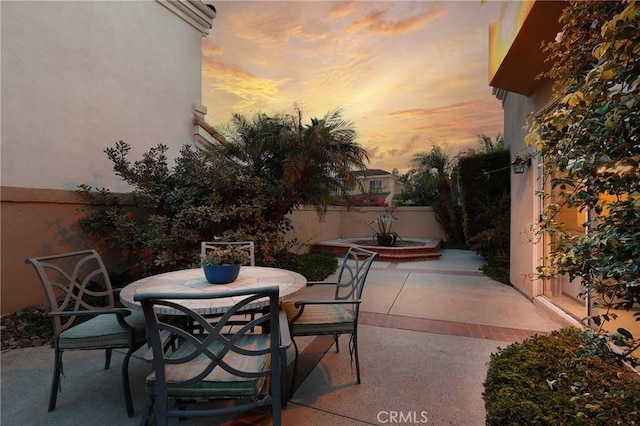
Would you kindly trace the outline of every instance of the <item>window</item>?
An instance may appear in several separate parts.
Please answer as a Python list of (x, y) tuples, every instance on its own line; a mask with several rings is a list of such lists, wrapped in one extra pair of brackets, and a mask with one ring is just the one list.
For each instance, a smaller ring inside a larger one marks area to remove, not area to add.
[(382, 189), (382, 181), (380, 180), (371, 180), (369, 183), (369, 191), (372, 192), (380, 192)]

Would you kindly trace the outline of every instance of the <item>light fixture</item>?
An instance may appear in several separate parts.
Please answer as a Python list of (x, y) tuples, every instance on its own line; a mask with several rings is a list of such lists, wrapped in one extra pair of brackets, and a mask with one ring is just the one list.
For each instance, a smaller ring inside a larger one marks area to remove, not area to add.
[(532, 158), (528, 157), (526, 159), (521, 157), (517, 155), (514, 160), (511, 164), (514, 172), (516, 174), (520, 174), (524, 173), (526, 166), (530, 166), (531, 164), (531, 159)]

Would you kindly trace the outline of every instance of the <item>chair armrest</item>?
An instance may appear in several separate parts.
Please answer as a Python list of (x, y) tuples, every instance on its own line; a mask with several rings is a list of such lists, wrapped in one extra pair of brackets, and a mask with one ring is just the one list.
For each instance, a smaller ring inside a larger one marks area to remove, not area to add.
[(350, 300), (318, 300), (298, 301), (294, 302), (294, 306), (297, 308), (301, 306), (308, 305), (317, 305), (340, 304), (360, 304), (362, 300), (358, 299), (352, 299), (354, 300), (348, 299)]
[(309, 305), (321, 305), (340, 304), (344, 304), (359, 305), (362, 301), (359, 299), (352, 300), (320, 300), (298, 301), (294, 302), (294, 307), (298, 309), (298, 311), (294, 317), (289, 321), (289, 324), (294, 324), (302, 315), (306, 306)]
[(292, 342), (286, 312), (281, 310), (279, 313), (280, 338), (280, 349), (286, 349), (290, 347)]
[(48, 317), (59, 317), (82, 316), (93, 316), (103, 314), (115, 314), (119, 316), (128, 316), (132, 313), (129, 309), (119, 308), (112, 308), (114, 309), (94, 310), (72, 311), (49, 312)]
[(95, 310), (73, 311), (50, 312), (48, 315), (50, 317), (61, 317), (84, 316), (93, 316), (109, 314), (115, 314), (119, 325), (125, 330), (131, 333), (135, 330), (123, 319), (127, 316), (131, 315), (131, 311), (129, 309), (121, 308), (111, 308), (113, 309)]

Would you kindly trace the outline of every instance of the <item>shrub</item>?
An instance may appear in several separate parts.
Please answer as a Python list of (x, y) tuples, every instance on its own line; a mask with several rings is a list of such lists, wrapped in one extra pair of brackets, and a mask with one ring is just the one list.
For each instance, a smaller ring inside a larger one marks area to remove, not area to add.
[(246, 167), (227, 160), (216, 152), (183, 147), (174, 167), (169, 168), (165, 154), (168, 148), (161, 144), (145, 153), (142, 159), (131, 163), (128, 158), (130, 146), (122, 141), (104, 151), (113, 163), (116, 174), (134, 188), (130, 195), (134, 203), (133, 207), (124, 204), (105, 188), (96, 192), (88, 185), (80, 185), (80, 193), (88, 203), (79, 222), (81, 229), (94, 238), (97, 243), (116, 250), (125, 281), (167, 271), (200, 266), (200, 241), (210, 241), (214, 235), (231, 241), (235, 237), (256, 241), (256, 260), (269, 259), (278, 242), (282, 240), (284, 230), (288, 229), (289, 223), (284, 217), (282, 221), (270, 221), (264, 216), (270, 201), (265, 181), (250, 174)]
[(338, 266), (338, 262), (336, 258), (333, 254), (324, 252), (319, 252), (304, 254), (297, 254), (286, 251), (280, 251), (275, 256), (275, 261), (273, 266), (278, 268), (291, 270), (300, 273), (309, 281), (319, 281), (323, 280), (336, 271)]
[(505, 149), (501, 148), (482, 153), (475, 153), (464, 156), (458, 161), (458, 176), (463, 212), (463, 226), (466, 239), (471, 249), (486, 258), (489, 265), (494, 268), (507, 270), (508, 275), (509, 262), (510, 240), (509, 236), (510, 230), (510, 153)]
[(553, 332), (545, 336), (535, 336), (520, 343), (515, 343), (491, 355), (483, 396), (487, 410), (486, 425), (611, 425), (618, 424), (631, 425), (640, 423), (640, 379), (628, 370), (599, 356), (589, 355), (580, 357), (576, 355), (585, 338), (581, 332), (573, 327)]

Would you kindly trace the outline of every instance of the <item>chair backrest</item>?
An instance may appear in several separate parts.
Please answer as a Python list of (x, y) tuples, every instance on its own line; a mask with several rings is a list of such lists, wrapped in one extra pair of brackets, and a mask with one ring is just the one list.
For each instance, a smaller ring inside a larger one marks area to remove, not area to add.
[[(281, 389), (280, 364), (279, 303), (279, 290), (276, 285), (257, 289), (249, 289), (221, 292), (200, 292), (196, 294), (172, 293), (141, 293), (135, 295), (134, 300), (139, 301), (143, 309), (147, 326), (147, 338), (153, 353), (153, 368), (155, 375), (156, 402), (166, 400), (172, 389), (178, 389), (191, 388), (203, 380), (209, 381), (208, 386), (198, 388), (203, 398), (211, 397), (230, 398), (220, 388), (214, 389), (210, 382), (226, 382), (227, 387), (236, 389), (240, 386), (229, 385), (229, 377), (253, 387), (263, 386), (266, 379), (270, 379), (271, 396), (257, 404), (279, 404)], [(240, 300), (214, 323), (185, 306), (189, 300), (228, 298)], [(235, 315), (242, 314), (244, 310), (255, 308), (258, 300), (268, 298), (268, 313), (248, 319), (242, 327), (230, 319)], [(179, 317), (180, 322), (176, 323), (176, 317), (158, 317), (154, 308), (162, 306), (169, 307), (182, 313)], [(167, 333), (176, 343), (174, 351), (167, 353), (165, 344)], [(252, 333), (252, 328), (261, 326), (270, 332), (260, 334)], [(176, 370), (182, 365), (189, 374), (175, 375)], [(196, 327), (181, 327), (189, 319)], [(212, 394), (207, 395), (205, 388), (211, 390)], [(236, 324), (232, 329), (228, 324)]]
[[(355, 300), (361, 298), (365, 282), (370, 268), (375, 258), (378, 254), (374, 252), (354, 246), (349, 249), (343, 259), (339, 270), (335, 292), (335, 300), (345, 300), (350, 299)], [(356, 305), (356, 312), (359, 305)]]
[(249, 266), (255, 266), (255, 245), (253, 241), (245, 241), (235, 242), (223, 241), (215, 240), (217, 241), (205, 242), (201, 242), (201, 255), (204, 256), (208, 249), (221, 247), (226, 248), (232, 248), (230, 247), (239, 248), (248, 252), (249, 258)]
[[(111, 283), (105, 266), (99, 254), (93, 249), (63, 254), (31, 258), (24, 260), (28, 264), (33, 265), (40, 279), (51, 312), (77, 311), (115, 308), (115, 299)], [(77, 317), (53, 317), (55, 336), (76, 324)]]

